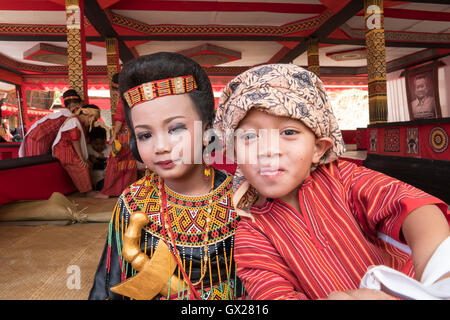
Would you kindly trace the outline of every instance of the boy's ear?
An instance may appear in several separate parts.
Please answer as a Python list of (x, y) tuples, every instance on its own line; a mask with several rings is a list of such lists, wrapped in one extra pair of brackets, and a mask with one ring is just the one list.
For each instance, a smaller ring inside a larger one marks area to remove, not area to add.
[(332, 139), (327, 137), (322, 137), (324, 138), (320, 138), (316, 139), (314, 150), (313, 163), (319, 163), (320, 160), (325, 153), (332, 147), (333, 143)]

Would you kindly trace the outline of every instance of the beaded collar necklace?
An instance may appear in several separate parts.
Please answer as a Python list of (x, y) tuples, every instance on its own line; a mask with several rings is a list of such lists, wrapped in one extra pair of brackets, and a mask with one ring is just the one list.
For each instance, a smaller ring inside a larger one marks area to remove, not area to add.
[(211, 184), (209, 194), (210, 194), (207, 212), (205, 234), (203, 238), (204, 242), (204, 256), (202, 261), (201, 259), (201, 269), (202, 271), (200, 279), (196, 282), (192, 283), (187, 275), (185, 270), (181, 262), (181, 258), (176, 246), (172, 232), (172, 226), (168, 212), (167, 205), (167, 197), (165, 190), (164, 182), (162, 178), (158, 178), (158, 192), (160, 201), (160, 205), (162, 217), (163, 231), (162, 233), (167, 243), (169, 248), (174, 256), (179, 268), (183, 275), (184, 281), (187, 283), (196, 299), (201, 299), (194, 287), (202, 282), (206, 274), (206, 266), (208, 258), (209, 248), (208, 242), (209, 238), (208, 236), (210, 225), (210, 217), (212, 210), (212, 193), (214, 190), (215, 170), (211, 169), (212, 174), (211, 177)]

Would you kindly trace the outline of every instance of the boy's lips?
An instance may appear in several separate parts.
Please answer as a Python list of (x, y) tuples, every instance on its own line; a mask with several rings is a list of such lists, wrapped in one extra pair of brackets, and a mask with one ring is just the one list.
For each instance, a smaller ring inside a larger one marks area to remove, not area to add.
[(261, 176), (268, 177), (276, 177), (284, 173), (286, 171), (281, 168), (260, 168), (259, 173)]

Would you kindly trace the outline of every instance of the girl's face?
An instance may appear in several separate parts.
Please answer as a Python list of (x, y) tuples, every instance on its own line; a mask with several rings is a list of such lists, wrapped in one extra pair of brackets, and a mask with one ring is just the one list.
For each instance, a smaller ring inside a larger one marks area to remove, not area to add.
[(327, 138), (316, 139), (313, 132), (298, 120), (271, 115), (252, 109), (239, 124), (235, 139), (235, 147), (236, 159), (243, 174), (250, 184), (254, 186), (259, 193), (266, 197), (282, 199), (292, 193), (310, 175), (312, 163), (318, 163), (321, 157), (331, 145), (331, 139)]
[[(193, 103), (187, 94), (160, 97), (156, 99), (138, 104), (131, 109), (131, 118), (136, 138), (138, 150), (142, 160), (150, 170), (156, 173), (165, 180), (182, 178), (194, 168), (194, 157), (195, 153), (202, 155), (202, 134), (206, 126), (201, 121), (201, 119)], [(202, 125), (194, 131), (195, 125)], [(199, 144), (201, 145), (194, 145), (194, 141)], [(195, 134), (200, 135), (194, 139)]]

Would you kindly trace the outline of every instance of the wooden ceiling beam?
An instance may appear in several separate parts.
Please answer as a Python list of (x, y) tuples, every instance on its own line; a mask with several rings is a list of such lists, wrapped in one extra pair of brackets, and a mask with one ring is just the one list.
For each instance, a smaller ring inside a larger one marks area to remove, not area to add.
[[(364, 8), (364, 1), (358, 0), (352, 0), (341, 10), (332, 16), (310, 35), (310, 37), (318, 38), (320, 42), (334, 31)], [(307, 50), (307, 45), (305, 40), (288, 52), (285, 56), (280, 59), (279, 63), (290, 63), (296, 58), (302, 54)]]
[[(448, 5), (449, 3), (449, 1), (447, 0), (408, 0), (408, 2), (414, 3), (431, 4), (437, 4)], [(390, 0), (390, 2), (406, 2), (403, 0)]]
[(100, 6), (96, 0), (85, 0), (84, 5), (85, 11), (84, 13), (86, 17), (92, 25), (101, 36), (105, 38), (118, 38), (119, 56), (123, 63), (133, 59), (134, 57), (132, 52), (125, 43), (119, 36), (113, 27), (105, 12)]

